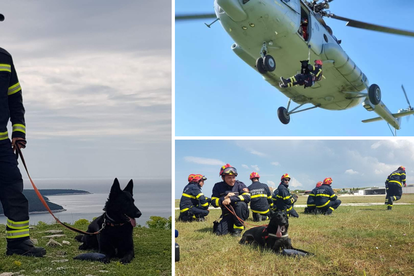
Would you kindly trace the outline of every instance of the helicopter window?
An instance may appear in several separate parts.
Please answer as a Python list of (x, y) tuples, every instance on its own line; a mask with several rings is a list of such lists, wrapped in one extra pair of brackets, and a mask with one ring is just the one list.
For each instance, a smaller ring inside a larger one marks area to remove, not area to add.
[(243, 0), (242, 3), (245, 4), (251, 0)]
[(328, 42), (328, 36), (327, 38), (326, 34), (323, 35), (325, 42)]

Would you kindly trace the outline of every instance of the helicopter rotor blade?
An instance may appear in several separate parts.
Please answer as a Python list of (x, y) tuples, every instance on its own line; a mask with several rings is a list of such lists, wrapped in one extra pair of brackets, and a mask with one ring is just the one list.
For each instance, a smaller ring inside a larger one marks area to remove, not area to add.
[(335, 15), (331, 13), (326, 15), (331, 18), (333, 18), (338, 20), (347, 21), (346, 25), (352, 27), (364, 29), (381, 32), (394, 34), (408, 36), (414, 37), (414, 32), (410, 31), (393, 28), (363, 22)]
[(191, 20), (204, 19), (217, 18), (216, 14), (212, 13), (207, 13), (209, 14), (186, 14), (176, 15), (175, 18), (176, 21), (183, 20)]
[(409, 107), (412, 111), (412, 108), (410, 104), (409, 100), (404, 87), (402, 84), (401, 87), (403, 91), (406, 98), (408, 105), (409, 103)]

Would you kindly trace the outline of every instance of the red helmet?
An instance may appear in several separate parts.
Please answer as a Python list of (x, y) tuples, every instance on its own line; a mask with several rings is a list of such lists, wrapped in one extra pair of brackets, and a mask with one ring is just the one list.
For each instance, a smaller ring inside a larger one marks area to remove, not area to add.
[(260, 178), (260, 175), (256, 172), (252, 172), (250, 175), (250, 180), (254, 179), (255, 178)]
[(307, 24), (308, 22), (309, 21), (305, 18), (303, 19), (302, 20), (302, 24)]
[(321, 181), (317, 182), (316, 187), (320, 187), (323, 183), (324, 182)]
[(208, 179), (204, 176), (200, 174), (190, 174), (188, 178), (188, 180), (190, 183), (193, 182), (199, 183), (202, 179), (203, 181)]
[(237, 176), (238, 174), (236, 168), (233, 167), (229, 164), (225, 164), (227, 165), (222, 166), (220, 170), (220, 174), (219, 174), (220, 176), (227, 175), (233, 175)]
[(315, 64), (322, 66), (323, 64), (322, 60), (315, 60)]
[(406, 170), (404, 166), (401, 166), (397, 169), (400, 169), (404, 171)]
[(289, 174), (285, 173), (287, 174), (282, 175), (281, 180), (285, 179), (289, 179), (290, 181), (291, 176), (290, 178)]
[(188, 177), (188, 182), (191, 183), (195, 175), (196, 174), (190, 174)]
[(324, 179), (323, 184), (331, 185), (332, 183), (332, 178), (329, 177)]

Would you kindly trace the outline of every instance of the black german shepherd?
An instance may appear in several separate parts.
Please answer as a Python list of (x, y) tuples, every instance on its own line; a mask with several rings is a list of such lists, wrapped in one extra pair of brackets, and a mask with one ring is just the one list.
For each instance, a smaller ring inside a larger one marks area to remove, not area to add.
[[(75, 238), (79, 241), (84, 243), (78, 249), (85, 250), (90, 249), (97, 250), (106, 256), (99, 261), (109, 262), (111, 258), (116, 257), (120, 258), (120, 263), (129, 263), (134, 257), (133, 229), (136, 225), (135, 218), (139, 218), (141, 214), (140, 210), (134, 205), (133, 192), (133, 182), (131, 179), (125, 189), (121, 190), (118, 180), (115, 178), (107, 201), (104, 209), (105, 213), (94, 220), (88, 227), (87, 232), (92, 233), (100, 231), (98, 235), (79, 235)], [(86, 259), (79, 256), (76, 259)]]
[(276, 253), (282, 253), (282, 249), (292, 249), (291, 240), (288, 236), (288, 230), (289, 224), (287, 215), (286, 211), (277, 211), (272, 214), (270, 220), (269, 225), (265, 226), (260, 226), (252, 228), (246, 231), (239, 242), (241, 244), (252, 244), (266, 249), (270, 249)]

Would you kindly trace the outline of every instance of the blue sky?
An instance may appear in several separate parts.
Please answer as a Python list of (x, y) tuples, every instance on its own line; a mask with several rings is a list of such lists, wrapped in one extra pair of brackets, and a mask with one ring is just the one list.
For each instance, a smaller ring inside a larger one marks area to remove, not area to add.
[(383, 186), (387, 176), (401, 165), (405, 166), (407, 170), (407, 184), (414, 184), (414, 139), (372, 140), (311, 140), (218, 140), (176, 140), (175, 145), (175, 198), (180, 199), (183, 188), (187, 183), (187, 176), (192, 173), (203, 174), (208, 178), (203, 188), (203, 193), (210, 197), (215, 183), (220, 181), (219, 172), (222, 165), (229, 163), (239, 171), (238, 180), (250, 185), (249, 174), (254, 171), (260, 174), (262, 182), (274, 187), (279, 184), (281, 175), (288, 172), (292, 179), (290, 189), (311, 189), (320, 181), (327, 177), (333, 177), (333, 187), (340, 188)]
[[(262, 79), (261, 75), (253, 70), (233, 53), (230, 48), (233, 42), (218, 22), (209, 29), (203, 24), (212, 22), (212, 19), (181, 22), (175, 22), (175, 136), (390, 136), (391, 132), (386, 122), (377, 122), (365, 124), (360, 120), (376, 117), (376, 113), (366, 111), (361, 105), (344, 111), (332, 111), (317, 109), (292, 115), (290, 125), (282, 125), (277, 116), (277, 107), (287, 105), (288, 98)], [(401, 88), (403, 83), (412, 105), (414, 105), (414, 85), (412, 81), (412, 50), (414, 46), (414, 38), (369, 31), (344, 26), (345, 22), (326, 18), (327, 24), (332, 28), (336, 37), (342, 40), (342, 47), (368, 78), (371, 84), (376, 82), (381, 88), (383, 101), (393, 113), (408, 106)], [(330, 11), (338, 15), (370, 23), (409, 30), (413, 29), (411, 12), (414, 8), (414, 2), (407, 0), (386, 1), (388, 0), (338, 1), (330, 3)], [(191, 13), (206, 13), (213, 12), (213, 1), (180, 0), (175, 3), (176, 14)], [(403, 118), (401, 130), (396, 133), (400, 136), (414, 135), (414, 117), (409, 121)]]

